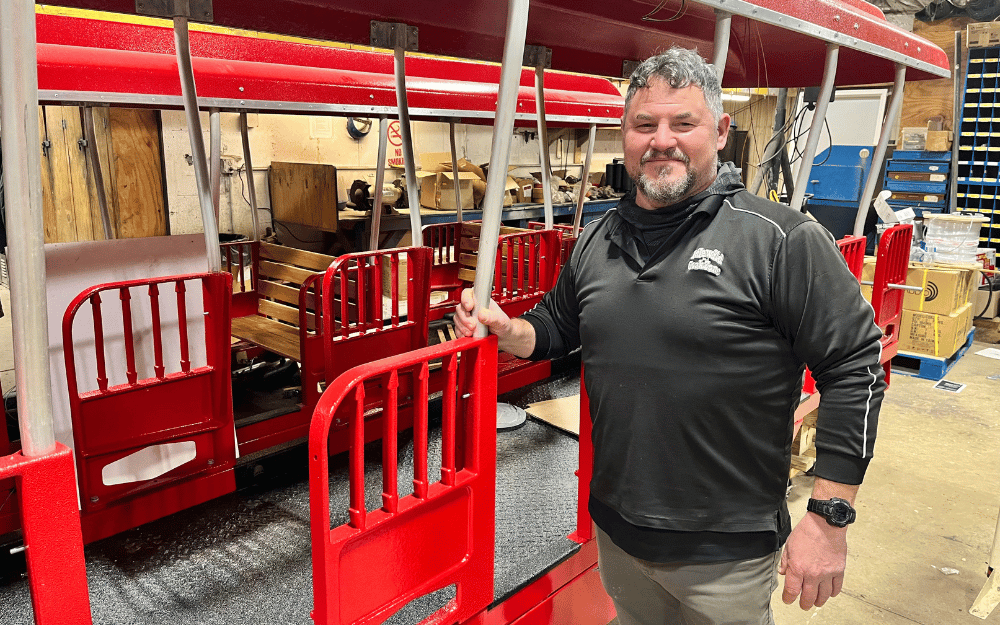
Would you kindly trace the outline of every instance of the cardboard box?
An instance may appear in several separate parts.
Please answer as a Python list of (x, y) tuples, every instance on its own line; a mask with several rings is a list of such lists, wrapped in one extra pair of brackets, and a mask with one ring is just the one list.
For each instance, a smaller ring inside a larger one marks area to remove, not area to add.
[(972, 325), (972, 303), (968, 303), (959, 310), (949, 315), (939, 315), (908, 310), (903, 310), (900, 326), (899, 351), (948, 358), (955, 354), (965, 342)]
[(535, 178), (526, 178), (516, 177), (514, 179), (518, 186), (518, 191), (516, 201), (516, 203), (531, 203), (532, 189), (535, 182)]
[[(454, 188), (455, 175), (451, 172), (451, 153), (443, 152), (441, 153), (421, 153), (420, 158), (421, 170), (416, 173), (420, 186), (420, 205), (428, 209), (456, 211)], [(463, 210), (472, 208), (476, 205), (474, 183), (478, 181), (486, 181), (481, 168), (464, 159), (458, 159), (458, 182), (460, 189)]]
[(924, 127), (905, 127), (901, 129), (900, 149), (908, 151), (925, 151), (926, 145), (928, 130)]
[[(451, 172), (435, 172), (421, 171), (416, 173), (420, 186), (420, 203), (423, 207), (440, 210), (456, 211), (456, 204), (454, 190), (454, 179), (455, 175)], [(479, 180), (475, 173), (468, 172), (459, 172), (458, 179), (463, 210), (472, 209), (474, 205), (473, 181)]]
[(925, 150), (939, 152), (950, 151), (952, 142), (952, 132), (947, 130), (937, 131), (928, 130), (926, 135)]
[(911, 264), (907, 276), (906, 285), (919, 286), (924, 290), (920, 293), (905, 291), (902, 308), (919, 312), (946, 315), (957, 311), (970, 302), (977, 272), (975, 269), (967, 269)]
[[(391, 298), (392, 294), (392, 285), (391, 276), (392, 264), (390, 258), (386, 256), (381, 256), (382, 292), (383, 296)], [(399, 258), (397, 280), (399, 301), (406, 301), (407, 297), (407, 257), (404, 255)]]
[(974, 317), (978, 316), (990, 319), (997, 317), (1000, 300), (1000, 291), (989, 292), (988, 287), (985, 289), (981, 288), (974, 291), (974, 296), (972, 301), (973, 315)]
[(996, 22), (982, 22), (982, 23), (967, 24), (967, 46), (971, 48), (976, 47), (990, 47), (1000, 45), (1000, 23)]

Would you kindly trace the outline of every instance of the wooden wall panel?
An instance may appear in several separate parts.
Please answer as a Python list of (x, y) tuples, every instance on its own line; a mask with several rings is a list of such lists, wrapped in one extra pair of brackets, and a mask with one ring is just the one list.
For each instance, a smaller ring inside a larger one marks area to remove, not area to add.
[[(43, 204), (46, 242), (69, 242), (105, 239), (94, 177), (87, 156), (87, 149), (96, 150), (101, 161), (112, 231), (115, 239), (167, 235), (165, 202), (163, 188), (158, 112), (153, 110), (111, 109), (103, 107), (82, 110), (77, 107), (41, 106), (40, 139), (49, 146), (43, 150), (42, 169)], [(96, 145), (84, 148), (80, 142), (84, 137), (82, 117), (92, 113), (95, 123)]]
[[(945, 129), (952, 130), (954, 90), (954, 81), (950, 78), (925, 81), (909, 81), (905, 84), (900, 127), (926, 127), (928, 119), (937, 115), (943, 116)], [(939, 46), (948, 54), (950, 63), (954, 64), (954, 33), (958, 30), (965, 30), (966, 25), (975, 21), (968, 17), (956, 17), (929, 24), (918, 21), (914, 23), (914, 33), (927, 39)], [(964, 80), (964, 59), (967, 59), (967, 52), (963, 49), (963, 67), (959, 81)]]
[(109, 112), (110, 120), (110, 132), (113, 157), (113, 187), (115, 191), (116, 223), (119, 237), (124, 238), (159, 236), (167, 234), (166, 213), (163, 192), (161, 155), (157, 114), (155, 110), (111, 108)]
[(269, 180), (272, 209), (275, 220), (308, 226), (316, 229), (333, 232), (337, 230), (338, 224), (336, 169), (333, 165), (278, 162), (271, 162)]

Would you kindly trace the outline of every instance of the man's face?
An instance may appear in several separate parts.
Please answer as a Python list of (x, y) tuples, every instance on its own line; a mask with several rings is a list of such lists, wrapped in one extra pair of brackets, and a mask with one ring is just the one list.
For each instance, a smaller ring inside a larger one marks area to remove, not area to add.
[(650, 210), (674, 204), (707, 189), (715, 179), (717, 172), (717, 152), (725, 146), (731, 117), (724, 114), (717, 125), (705, 101), (702, 90), (694, 85), (677, 89), (656, 76), (649, 80), (646, 86), (635, 93), (622, 121), (623, 147), (626, 169), (637, 187), (637, 202), (642, 208)]

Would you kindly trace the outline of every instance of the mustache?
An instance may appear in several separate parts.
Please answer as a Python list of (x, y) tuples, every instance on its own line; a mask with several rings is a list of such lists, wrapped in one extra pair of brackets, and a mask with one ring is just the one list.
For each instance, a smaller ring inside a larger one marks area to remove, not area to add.
[(677, 148), (671, 148), (671, 149), (664, 151), (650, 149), (643, 155), (640, 161), (640, 166), (646, 163), (650, 160), (663, 158), (676, 160), (680, 161), (686, 165), (689, 164), (689, 157)]

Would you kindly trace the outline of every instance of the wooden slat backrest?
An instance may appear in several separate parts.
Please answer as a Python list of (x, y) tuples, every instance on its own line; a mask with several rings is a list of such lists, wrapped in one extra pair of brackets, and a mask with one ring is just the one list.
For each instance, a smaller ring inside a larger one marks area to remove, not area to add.
[(317, 272), (323, 272), (333, 262), (334, 257), (322, 254), (274, 244), (261, 243), (260, 250), (261, 258), (272, 260), (285, 264), (298, 266)]
[[(260, 244), (260, 253), (258, 291), (261, 297), (258, 306), (258, 314), (295, 326), (299, 325), (300, 286), (312, 276), (319, 275), (336, 259), (331, 256), (284, 246), (265, 243)], [(315, 308), (315, 296), (310, 292), (306, 298), (310, 331), (316, 329), (316, 318), (312, 312)]]

